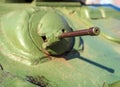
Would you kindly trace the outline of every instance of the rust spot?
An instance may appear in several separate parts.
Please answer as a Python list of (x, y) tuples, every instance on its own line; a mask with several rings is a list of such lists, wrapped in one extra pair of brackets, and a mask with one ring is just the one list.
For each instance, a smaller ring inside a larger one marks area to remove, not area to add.
[(27, 81), (28, 81), (41, 87), (53, 87), (50, 83), (50, 81), (43, 76), (38, 76), (34, 77), (32, 76), (28, 76), (26, 77)]
[(66, 66), (72, 69), (73, 68), (71, 64), (68, 62), (70, 61), (68, 61), (63, 57), (58, 57), (60, 58), (55, 58), (51, 61), (55, 62), (59, 62), (58, 63)]

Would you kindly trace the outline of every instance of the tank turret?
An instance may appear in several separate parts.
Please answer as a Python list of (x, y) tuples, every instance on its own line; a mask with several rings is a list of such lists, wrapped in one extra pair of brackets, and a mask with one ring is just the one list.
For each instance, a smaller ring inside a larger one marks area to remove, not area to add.
[(74, 37), (77, 36), (82, 36), (89, 35), (94, 36), (98, 35), (100, 31), (99, 28), (95, 27), (93, 27), (89, 29), (74, 31), (73, 30), (69, 25), (65, 18), (59, 14), (55, 12), (56, 13), (52, 12), (48, 12), (50, 13), (45, 14), (41, 20), (40, 20), (37, 31), (38, 31), (39, 37), (40, 35), (43, 41), (42, 45), (42, 49), (45, 53), (49, 55), (53, 55), (56, 56), (61, 55), (73, 49), (74, 43)]
[[(18, 56), (18, 58), (23, 59), (20, 62), (27, 63), (23, 61), (29, 61), (29, 64), (34, 64), (35, 61), (38, 61), (38, 59), (43, 58), (42, 60), (46, 60), (48, 58), (46, 57), (44, 58), (42, 57), (50, 55), (55, 56), (59, 56), (71, 51), (73, 49), (75, 36), (82, 36), (89, 35), (93, 36), (98, 35), (100, 30), (96, 27), (93, 27), (89, 29), (84, 30), (80, 30), (74, 31), (73, 30), (68, 23), (64, 16), (54, 11), (43, 11), (43, 12), (30, 9), (28, 11), (22, 10), (24, 11), (18, 11), (12, 12), (6, 15), (1, 18), (1, 23), (2, 29), (0, 30), (4, 32), (4, 35), (8, 35), (6, 36), (2, 36), (4, 37), (0, 39), (4, 39), (8, 42), (7, 43), (1, 42), (5, 44), (6, 44), (11, 56), (8, 57)], [(13, 22), (15, 22), (15, 24), (11, 24), (11, 20)], [(3, 50), (3, 54), (4, 52), (6, 50)], [(19, 57), (21, 55), (22, 57), (23, 58)], [(14, 59), (17, 60), (19, 61), (19, 59)], [(16, 55), (13, 55), (14, 54)]]

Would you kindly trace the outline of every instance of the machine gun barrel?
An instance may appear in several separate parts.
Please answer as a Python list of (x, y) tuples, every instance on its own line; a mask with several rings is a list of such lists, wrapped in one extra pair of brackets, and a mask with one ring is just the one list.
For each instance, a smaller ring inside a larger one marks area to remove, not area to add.
[(92, 28), (81, 30), (79, 30), (71, 32), (66, 32), (60, 35), (59, 38), (65, 38), (69, 37), (82, 36), (90, 35), (91, 36), (95, 36), (99, 35), (100, 31), (98, 27), (90, 27)]

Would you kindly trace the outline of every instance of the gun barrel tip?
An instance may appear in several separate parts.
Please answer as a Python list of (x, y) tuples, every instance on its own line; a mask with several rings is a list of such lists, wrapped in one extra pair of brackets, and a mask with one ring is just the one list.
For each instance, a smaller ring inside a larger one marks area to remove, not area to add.
[(92, 32), (93, 30), (94, 35), (99, 35), (100, 33), (100, 29), (97, 27), (93, 27)]

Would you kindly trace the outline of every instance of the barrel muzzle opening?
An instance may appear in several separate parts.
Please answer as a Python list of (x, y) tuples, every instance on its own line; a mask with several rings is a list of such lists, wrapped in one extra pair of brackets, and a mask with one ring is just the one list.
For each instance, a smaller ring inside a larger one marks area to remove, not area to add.
[(92, 32), (91, 36), (96, 36), (100, 34), (100, 29), (97, 27), (92, 27), (91, 30), (92, 28)]

